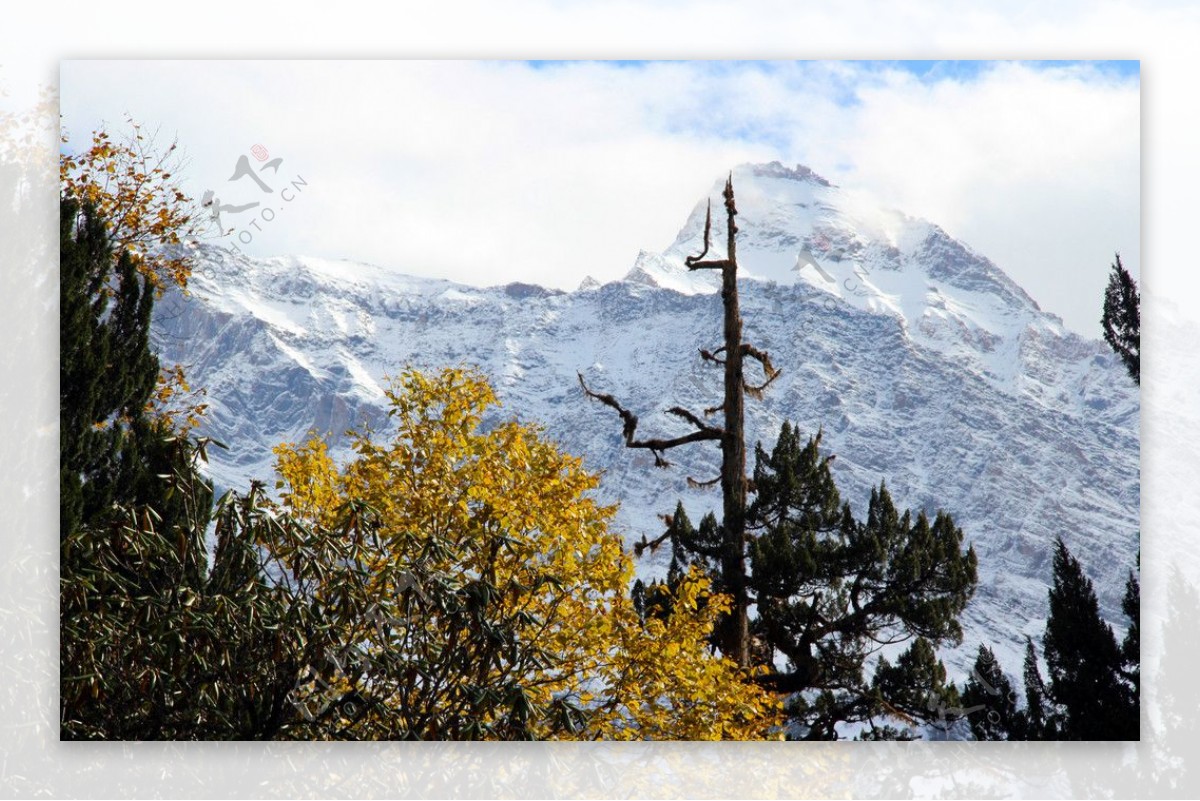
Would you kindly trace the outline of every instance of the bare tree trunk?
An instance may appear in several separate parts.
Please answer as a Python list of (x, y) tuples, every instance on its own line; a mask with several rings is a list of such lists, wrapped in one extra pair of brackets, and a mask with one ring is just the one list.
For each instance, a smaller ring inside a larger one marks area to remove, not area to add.
[(723, 577), (731, 595), (732, 607), (725, 653), (744, 668), (749, 664), (748, 597), (745, 565), (746, 545), (745, 519), (746, 493), (744, 423), (744, 385), (742, 347), (742, 321), (740, 317), (737, 281), (735, 204), (731, 180), (727, 182), (724, 194), (727, 214), (727, 256), (722, 267), (722, 294), (724, 309), (725, 372), (724, 393), (724, 433), (721, 441), (723, 456), (721, 482), (723, 497), (723, 518), (724, 552), (722, 562)]
[[(709, 251), (711, 235), (711, 204), (705, 223), (703, 252), (684, 260), (689, 270), (711, 269), (721, 271), (724, 314), (724, 344), (714, 352), (700, 350), (701, 358), (724, 366), (724, 400), (721, 406), (705, 410), (705, 414), (724, 411), (724, 427), (717, 427), (704, 422), (700, 417), (678, 406), (666, 410), (696, 426), (694, 431), (680, 437), (637, 439), (638, 418), (611, 395), (592, 391), (579, 374), (580, 385), (589, 397), (615, 409), (623, 420), (623, 435), (627, 447), (649, 449), (659, 467), (670, 466), (663, 455), (666, 450), (699, 441), (719, 440), (722, 448), (722, 468), (720, 478), (723, 496), (722, 545), (720, 551), (720, 581), (731, 598), (731, 610), (715, 634), (721, 653), (746, 668), (750, 664), (748, 611), (749, 593), (746, 566), (747, 538), (745, 524), (747, 487), (744, 429), (744, 400), (747, 393), (756, 398), (780, 373), (772, 365), (768, 354), (742, 341), (742, 322), (740, 316), (737, 281), (735, 203), (731, 175), (724, 190), (727, 219), (727, 253), (724, 259), (703, 260)], [(765, 375), (765, 381), (757, 386), (746, 384), (744, 373), (744, 362), (746, 355), (759, 362)], [(666, 534), (651, 542), (644, 540), (637, 548), (639, 554), (646, 546), (653, 550), (670, 535)], [(696, 482), (688, 478), (692, 486), (709, 486), (717, 481)]]

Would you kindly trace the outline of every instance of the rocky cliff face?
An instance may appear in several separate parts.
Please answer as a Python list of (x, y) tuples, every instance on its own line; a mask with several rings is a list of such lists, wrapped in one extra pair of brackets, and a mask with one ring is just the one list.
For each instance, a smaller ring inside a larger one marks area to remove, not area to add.
[[(772, 164), (740, 166), (733, 175), (740, 216), (741, 300), (746, 339), (769, 351), (783, 373), (760, 401), (748, 400), (748, 437), (770, 447), (784, 418), (811, 434), (822, 429), (843, 498), (862, 514), (870, 488), (885, 479), (898, 505), (951, 512), (979, 553), (981, 584), (964, 620), (968, 639), (947, 661), (962, 671), (981, 641), (991, 645), (1010, 674), (1018, 677), (1025, 634), (1039, 638), (1045, 623), (1052, 538), (1062, 536), (1096, 582), (1105, 614), (1122, 631), (1119, 598), (1139, 540), (1139, 397), (1123, 368), (1101, 342), (1083, 339), (1067, 330), (992, 263), (930, 223), (876, 207), (868, 199), (844, 192), (808, 170)], [(317, 430), (341, 446), (346, 428), (387, 424), (381, 386), (407, 366), (477, 365), (493, 380), (507, 415), (543, 425), (551, 438), (604, 474), (602, 497), (622, 504), (616, 526), (629, 541), (660, 532), (657, 516), (681, 500), (695, 517), (720, 506), (719, 491), (688, 488), (686, 480), (716, 477), (720, 450), (713, 442), (673, 451), (670, 470), (655, 469), (648, 453), (624, 449), (616, 415), (584, 397), (574, 376), (580, 370), (594, 389), (612, 393), (642, 418), (642, 433), (684, 434), (687, 424), (660, 413), (676, 403), (696, 410), (716, 404), (722, 391), (719, 370), (696, 355), (720, 340), (721, 312), (715, 274), (687, 272), (682, 259), (700, 249), (706, 200), (700, 201), (669, 249), (639, 255), (625, 280), (602, 285), (590, 280), (569, 294), (524, 284), (479, 288), (401, 275), (376, 266), (296, 257), (253, 260), (217, 248), (200, 248), (190, 297), (169, 296), (159, 305), (155, 335), (164, 362), (185, 364), (191, 382), (207, 388), (212, 410), (206, 432), (232, 447), (211, 452), (213, 477), (223, 486), (244, 487), (251, 477), (272, 479), (271, 446)], [(644, 574), (665, 573), (665, 553), (641, 561)], [(720, 209), (719, 184), (714, 187), (714, 217)]]

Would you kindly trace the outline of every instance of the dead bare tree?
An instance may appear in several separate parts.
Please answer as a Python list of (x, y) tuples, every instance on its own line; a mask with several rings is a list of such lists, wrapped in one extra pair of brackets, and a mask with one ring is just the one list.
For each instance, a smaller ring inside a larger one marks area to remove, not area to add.
[[(724, 426), (709, 425), (699, 416), (679, 406), (670, 407), (666, 412), (683, 419), (696, 428), (690, 434), (672, 438), (637, 439), (638, 417), (619, 403), (612, 395), (591, 391), (579, 374), (579, 381), (587, 396), (615, 409), (623, 420), (623, 435), (627, 447), (648, 449), (654, 454), (656, 467), (670, 466), (663, 454), (669, 449), (696, 442), (719, 441), (722, 449), (722, 467), (719, 479), (723, 493), (722, 548), (720, 564), (722, 584), (731, 597), (729, 619), (718, 634), (720, 651), (742, 666), (750, 665), (750, 643), (748, 614), (749, 598), (746, 563), (747, 539), (745, 522), (748, 485), (745, 468), (744, 409), (745, 394), (755, 398), (781, 373), (772, 364), (766, 352), (743, 342), (737, 283), (735, 199), (731, 174), (723, 192), (727, 219), (727, 250), (725, 259), (705, 259), (710, 248), (711, 230), (711, 201), (706, 216), (703, 251), (684, 260), (689, 270), (721, 270), (724, 314), (724, 344), (714, 351), (700, 350), (701, 359), (724, 367), (724, 399), (721, 405), (703, 410), (706, 416), (723, 412)], [(747, 384), (744, 374), (745, 357), (759, 361), (766, 378), (760, 385)], [(717, 481), (696, 482), (688, 478), (694, 486), (711, 485)], [(664, 535), (648, 546), (661, 542), (668, 535)]]

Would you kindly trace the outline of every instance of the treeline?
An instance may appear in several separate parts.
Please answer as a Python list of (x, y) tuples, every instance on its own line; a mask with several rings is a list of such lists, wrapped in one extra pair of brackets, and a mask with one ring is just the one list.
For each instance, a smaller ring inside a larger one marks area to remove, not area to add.
[(1022, 675), (1024, 690), (1022, 699), (988, 647), (981, 645), (971, 674), (962, 690), (960, 715), (967, 720), (977, 740), (1138, 740), (1140, 736), (1140, 629), (1139, 622), (1140, 588), (1136, 575), (1131, 570), (1121, 606), (1128, 620), (1127, 633), (1119, 645), (1111, 627), (1101, 618), (1093, 585), (1060, 538), (1055, 545), (1053, 586), (1049, 592), (1049, 615), (1042, 642), (1048, 674), (1044, 679), (1035, 643), (1028, 637)]

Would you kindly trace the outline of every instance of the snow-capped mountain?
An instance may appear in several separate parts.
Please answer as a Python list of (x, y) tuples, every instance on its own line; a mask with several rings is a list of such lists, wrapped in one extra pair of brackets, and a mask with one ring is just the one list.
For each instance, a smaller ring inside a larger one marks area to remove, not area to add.
[[(946, 661), (962, 673), (980, 642), (989, 644), (1018, 683), (1025, 635), (1040, 639), (1046, 614), (1053, 539), (1061, 535), (1095, 581), (1104, 613), (1121, 631), (1120, 596), (1139, 541), (1139, 396), (1123, 367), (1102, 342), (1083, 339), (1044, 311), (994, 264), (928, 222), (876, 207), (870, 199), (841, 190), (807, 169), (771, 164), (735, 168), (741, 305), (746, 340), (766, 349), (783, 372), (761, 401), (747, 400), (747, 437), (769, 448), (786, 418), (809, 434), (821, 429), (843, 497), (862, 515), (870, 489), (884, 479), (898, 505), (951, 512), (979, 553), (980, 585), (964, 619), (967, 639)], [(156, 340), (163, 363), (183, 363), (193, 384), (205, 387), (212, 407), (205, 433), (232, 445), (230, 451), (209, 450), (215, 481), (232, 488), (273, 476), (271, 446), (318, 430), (339, 444), (347, 427), (386, 426), (382, 385), (405, 368), (474, 363), (490, 376), (508, 416), (542, 424), (550, 437), (603, 473), (602, 499), (622, 502), (616, 525), (629, 541), (661, 532), (658, 517), (682, 499), (694, 518), (720, 506), (719, 489), (689, 489), (685, 479), (717, 476), (720, 449), (714, 442), (673, 450), (670, 470), (655, 469), (647, 452), (624, 449), (617, 416), (584, 396), (575, 377), (580, 370), (592, 388), (613, 394), (642, 418), (639, 433), (681, 434), (689, 428), (661, 412), (676, 403), (697, 410), (717, 404), (722, 389), (719, 368), (701, 362), (696, 351), (720, 344), (721, 304), (714, 272), (688, 272), (683, 258), (700, 250), (707, 199), (700, 200), (673, 244), (661, 253), (640, 253), (625, 279), (603, 285), (590, 279), (570, 293), (522, 284), (480, 288), (409, 276), (376, 266), (299, 257), (252, 259), (218, 248), (200, 248), (188, 298), (168, 296), (157, 307)], [(720, 180), (712, 189), (714, 232), (724, 230)], [(641, 562), (646, 574), (666, 572), (662, 552)], [(718, 258), (724, 236), (713, 236)]]

